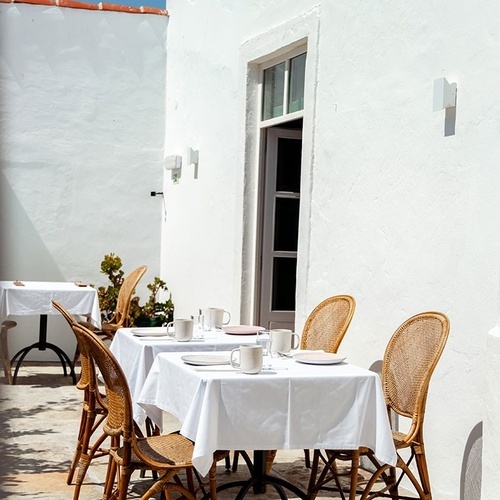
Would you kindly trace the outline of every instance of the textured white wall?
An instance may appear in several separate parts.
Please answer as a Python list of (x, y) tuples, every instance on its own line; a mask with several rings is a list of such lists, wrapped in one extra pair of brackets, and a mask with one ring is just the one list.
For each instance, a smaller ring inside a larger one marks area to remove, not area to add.
[[(317, 74), (308, 81), (304, 138), (310, 148), (304, 168), (308, 175), (305, 213), (299, 245), (300, 286), (297, 292), (297, 330), (301, 327), (308, 312), (324, 297), (338, 293), (351, 293), (357, 300), (357, 311), (342, 349), (352, 362), (367, 366), (381, 357), (390, 335), (407, 317), (425, 310), (440, 310), (449, 316), (452, 328), (448, 344), (430, 385), (425, 432), (434, 499), (457, 500), (463, 488), (465, 442), (484, 414), (485, 336), (498, 320), (498, 188), (500, 176), (494, 162), (498, 143), (498, 101), (493, 97), (500, 74), (498, 8), (493, 0), (472, 4), (464, 0), (451, 4), (426, 1), (416, 3), (341, 1), (320, 3), (319, 33), (314, 51)], [(199, 179), (194, 180), (192, 168), (185, 168), (179, 185), (166, 181), (168, 213), (162, 248), (163, 271), (174, 288), (179, 316), (191, 315), (196, 308), (212, 305), (226, 307), (236, 316), (252, 298), (245, 281), (250, 272), (242, 258), (253, 242), (243, 241), (244, 223), (255, 219), (244, 210), (253, 206), (254, 189), (244, 171), (258, 166), (253, 154), (254, 131), (244, 126), (253, 96), (246, 96), (246, 65), (241, 62), (247, 44), (279, 38), (280, 26), (297, 19), (316, 5), (315, 1), (189, 2), (169, 0), (170, 22), (168, 32), (166, 152), (182, 154), (187, 145), (200, 149)], [(433, 80), (443, 77), (458, 84), (456, 135), (444, 136), (445, 111), (432, 113)]]
[[(150, 268), (138, 291), (145, 296), (145, 284), (160, 270), (160, 235), (163, 209), (161, 197), (151, 198), (150, 191), (161, 191), (165, 104), (166, 30), (168, 19), (164, 16), (91, 11), (19, 4), (0, 4), (1, 144), (1, 205), (2, 251), (0, 279), (64, 281), (80, 280), (92, 283), (106, 283), (106, 278), (98, 271), (104, 254), (113, 252), (122, 258), (125, 272), (145, 263)], [(36, 338), (38, 318), (16, 318), (20, 326), (9, 334), (11, 354)], [(49, 340), (72, 352), (73, 340), (58, 316), (49, 318)], [(34, 351), (32, 358), (45, 354)]]

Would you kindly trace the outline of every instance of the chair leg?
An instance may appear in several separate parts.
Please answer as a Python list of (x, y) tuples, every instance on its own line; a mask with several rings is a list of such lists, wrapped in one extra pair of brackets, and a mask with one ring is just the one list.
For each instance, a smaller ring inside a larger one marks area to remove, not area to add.
[(87, 424), (88, 413), (84, 407), (82, 411), (79, 431), (78, 434), (77, 442), (72, 462), (69, 469), (67, 479), (66, 481), (69, 486), (72, 483), (75, 472), (79, 462), (82, 451), (82, 442)]
[(17, 323), (14, 321), (3, 321), (1, 328), (1, 332), (0, 347), (2, 352), (3, 366), (4, 373), (7, 379), (9, 385), (13, 385), (13, 379), (10, 359), (8, 347), (8, 341), (7, 334), (8, 330), (17, 326)]
[(311, 468), (310, 451), (309, 449), (304, 449), (305, 467), (307, 468)]
[(311, 470), (308, 488), (308, 500), (314, 500), (316, 497), (318, 492), (315, 486), (318, 469), (319, 461), (319, 451), (314, 449), (313, 454), (313, 460), (310, 466)]
[(351, 466), (350, 490), (349, 495), (349, 500), (356, 500), (357, 480), (358, 472), (359, 468), (360, 454), (359, 450), (355, 450), (352, 455)]
[(425, 453), (421, 445), (421, 449), (417, 451), (415, 458), (422, 488), (425, 498), (432, 498), (431, 493), (431, 489), (429, 475), (427, 466)]

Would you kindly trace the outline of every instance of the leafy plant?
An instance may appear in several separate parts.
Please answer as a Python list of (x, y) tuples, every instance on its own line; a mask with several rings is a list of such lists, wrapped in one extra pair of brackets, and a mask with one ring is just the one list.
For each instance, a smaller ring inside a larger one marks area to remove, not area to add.
[(124, 279), (124, 272), (122, 269), (122, 262), (120, 258), (111, 252), (110, 254), (105, 255), (100, 267), (100, 272), (108, 276), (111, 284), (107, 286), (100, 286), (97, 291), (99, 303), (101, 311), (101, 320), (105, 322), (110, 320), (114, 313), (116, 308), (118, 295)]
[(155, 277), (153, 282), (147, 285), (147, 287), (151, 292), (148, 299), (145, 304), (141, 307), (137, 296), (132, 300), (130, 316), (133, 321), (134, 325), (136, 325), (137, 321), (144, 318), (155, 319), (163, 325), (173, 320), (174, 305), (171, 299), (171, 294), (168, 293), (168, 299), (164, 301), (159, 301), (159, 295), (163, 292), (168, 292), (168, 289), (166, 282), (157, 277)]
[[(158, 324), (163, 325), (173, 320), (174, 306), (169, 292), (167, 300), (159, 301), (159, 296), (169, 291), (165, 281), (161, 280), (159, 277), (155, 277), (152, 283), (148, 284), (147, 287), (151, 292), (145, 304), (141, 306), (139, 297), (137, 296), (132, 298), (129, 316), (129, 324), (132, 326), (139, 326), (135, 323), (143, 318), (156, 319)], [(109, 321), (113, 315), (116, 309), (119, 292), (124, 280), (124, 272), (122, 269), (122, 261), (120, 257), (112, 253), (105, 255), (101, 263), (100, 272), (108, 276), (110, 283), (108, 286), (101, 286), (97, 289), (101, 314), (101, 318), (103, 322)]]

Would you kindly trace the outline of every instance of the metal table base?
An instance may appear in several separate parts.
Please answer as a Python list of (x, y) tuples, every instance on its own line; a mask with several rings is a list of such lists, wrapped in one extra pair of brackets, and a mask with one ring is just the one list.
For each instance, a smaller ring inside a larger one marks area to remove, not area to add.
[(11, 361), (11, 365), (14, 366), (15, 361), (19, 356), (15, 369), (13, 377), (13, 384), (16, 384), (19, 369), (23, 361), (29, 352), (34, 349), (38, 349), (40, 351), (44, 351), (48, 349), (52, 350), (58, 357), (63, 368), (64, 376), (68, 376), (68, 366), (73, 383), (76, 384), (76, 377), (73, 365), (67, 354), (62, 349), (55, 345), (47, 342), (47, 315), (45, 314), (40, 315), (39, 340), (35, 343), (22, 349), (15, 354)]

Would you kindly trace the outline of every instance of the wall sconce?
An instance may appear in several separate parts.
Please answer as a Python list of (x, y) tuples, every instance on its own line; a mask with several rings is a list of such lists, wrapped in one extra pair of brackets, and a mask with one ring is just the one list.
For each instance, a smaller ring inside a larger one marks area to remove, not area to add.
[(198, 172), (199, 154), (199, 150), (194, 150), (190, 147), (188, 147), (186, 153), (186, 162), (188, 166), (192, 164), (194, 165), (194, 178), (197, 179), (198, 177)]
[(457, 89), (457, 83), (449, 83), (445, 78), (441, 78), (434, 80), (433, 103), (433, 111), (439, 111), (443, 109), (453, 108), (456, 107)]
[(455, 135), (456, 119), (457, 87), (457, 83), (450, 83), (444, 78), (434, 80), (433, 101), (433, 111), (445, 110), (444, 135), (447, 136)]
[(171, 155), (164, 158), (164, 166), (165, 170), (171, 170), (171, 178), (174, 183), (178, 183), (181, 176), (182, 166), (182, 157), (178, 155)]

